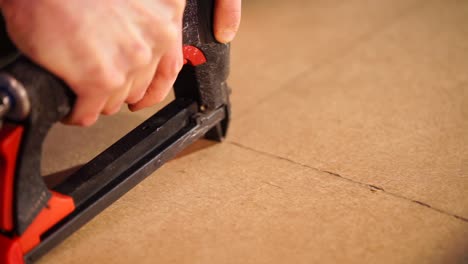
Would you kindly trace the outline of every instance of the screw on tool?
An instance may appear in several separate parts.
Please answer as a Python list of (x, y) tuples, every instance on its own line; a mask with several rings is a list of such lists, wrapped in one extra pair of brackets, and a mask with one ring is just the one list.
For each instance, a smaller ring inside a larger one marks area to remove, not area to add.
[(31, 107), (29, 99), (26, 91), (22, 84), (20, 83), (14, 78), (7, 74), (2, 73), (0, 76), (0, 119), (7, 118), (16, 121), (20, 121), (26, 118), (29, 114)]

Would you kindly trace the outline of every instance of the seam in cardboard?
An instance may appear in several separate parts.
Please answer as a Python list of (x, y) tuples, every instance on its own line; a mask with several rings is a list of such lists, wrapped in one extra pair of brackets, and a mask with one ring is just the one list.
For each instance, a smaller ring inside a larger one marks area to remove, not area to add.
[(386, 194), (392, 197), (407, 201), (427, 208), (431, 210), (447, 216), (453, 217), (466, 223), (468, 223), (468, 218), (455, 214), (433, 206), (427, 203), (423, 202), (413, 199), (407, 197), (396, 193), (387, 191), (382, 187), (371, 184), (360, 182), (346, 177), (338, 173), (320, 169), (312, 166), (295, 161), (291, 159), (280, 156), (263, 151), (257, 150), (253, 148), (246, 146), (236, 142), (230, 141), (225, 141), (227, 143), (245, 150), (251, 151), (261, 155), (270, 157), (288, 162), (306, 168), (322, 173), (328, 174), (329, 175), (351, 183), (355, 185), (358, 185), (374, 192), (378, 191)]

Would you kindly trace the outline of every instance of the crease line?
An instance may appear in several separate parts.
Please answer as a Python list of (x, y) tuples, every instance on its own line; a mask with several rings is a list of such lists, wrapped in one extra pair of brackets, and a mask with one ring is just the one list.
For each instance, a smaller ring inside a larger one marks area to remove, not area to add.
[(291, 159), (273, 154), (255, 149), (250, 147), (245, 146), (239, 143), (231, 141), (225, 141), (227, 143), (245, 150), (251, 151), (261, 155), (270, 157), (288, 162), (306, 168), (322, 173), (328, 174), (329, 175), (351, 183), (368, 189), (374, 192), (380, 191), (392, 197), (407, 201), (427, 208), (438, 213), (455, 218), (464, 222), (468, 224), (468, 218), (455, 214), (433, 206), (427, 203), (404, 196), (397, 193), (390, 192), (379, 186), (354, 180), (346, 177), (338, 173), (322, 169), (298, 162)]

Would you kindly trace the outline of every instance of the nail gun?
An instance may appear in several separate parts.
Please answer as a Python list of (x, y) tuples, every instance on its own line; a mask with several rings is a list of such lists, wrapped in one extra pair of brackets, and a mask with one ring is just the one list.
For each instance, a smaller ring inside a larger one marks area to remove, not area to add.
[(75, 96), (63, 81), (20, 54), (8, 57), (8, 62), (0, 68), (0, 251), (0, 263), (11, 264), (32, 263), (38, 259), (73, 233), (145, 178), (196, 140), (203, 137), (211, 140), (220, 141), (225, 137), (230, 119), (229, 87), (226, 82), (229, 70), (229, 46), (215, 41), (212, 29), (214, 0), (188, 0), (185, 8), (183, 32), (185, 64), (174, 85), (175, 99), (151, 117), (83, 166), (63, 182), (52, 188), (48, 187), (40, 173), (41, 165), (42, 144), (51, 126), (65, 117), (71, 111)]

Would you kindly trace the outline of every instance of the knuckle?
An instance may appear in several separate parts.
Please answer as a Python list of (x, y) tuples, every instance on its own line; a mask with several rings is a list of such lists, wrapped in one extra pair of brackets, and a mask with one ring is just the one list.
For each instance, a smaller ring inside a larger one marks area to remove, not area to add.
[(165, 69), (161, 70), (158, 72), (159, 78), (166, 81), (167, 82), (169, 82), (173, 80), (177, 77), (178, 73), (178, 71), (175, 66), (170, 66), (172, 67), (166, 67)]
[(171, 44), (177, 42), (178, 38), (178, 36), (180, 29), (174, 25), (168, 25), (165, 29), (164, 33), (165, 35), (165, 39), (166, 39), (168, 44)]
[(152, 60), (152, 50), (148, 44), (140, 42), (135, 42), (132, 44), (130, 58), (135, 67), (138, 67), (150, 64)]
[(102, 65), (99, 65), (92, 67), (88, 70), (83, 79), (86, 80), (91, 80), (92, 85), (98, 86), (96, 88), (102, 91), (107, 92), (112, 92), (121, 87), (125, 84), (126, 76), (119, 71), (115, 70), (114, 67), (110, 67)]
[(157, 73), (159, 77), (167, 82), (174, 82), (181, 70), (183, 66), (183, 58), (181, 57), (174, 57), (172, 58), (167, 60), (164, 64), (165, 65), (160, 65), (160, 69), (159, 67)]

